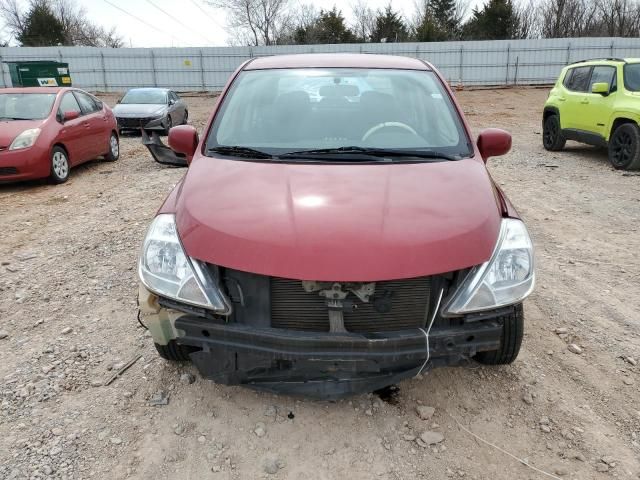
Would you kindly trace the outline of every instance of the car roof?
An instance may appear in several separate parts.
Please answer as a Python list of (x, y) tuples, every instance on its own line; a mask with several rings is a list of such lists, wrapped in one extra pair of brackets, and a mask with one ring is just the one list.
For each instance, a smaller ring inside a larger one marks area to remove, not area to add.
[(573, 67), (577, 65), (608, 65), (624, 63), (640, 63), (640, 58), (603, 58), (599, 59), (595, 58), (596, 59), (590, 59), (574, 62), (568, 65), (568, 67)]
[(151, 91), (155, 90), (159, 91), (166, 92), (170, 91), (170, 89), (161, 87), (138, 87), (127, 90), (127, 92), (134, 91)]
[(60, 92), (76, 90), (79, 90), (71, 87), (12, 87), (0, 89), (0, 93), (52, 93), (56, 94)]
[(424, 62), (414, 58), (401, 56), (366, 54), (337, 53), (327, 54), (316, 54), (277, 55), (257, 58), (245, 65), (244, 70), (277, 69), (300, 68), (377, 68), (423, 70), (431, 70), (430, 66)]

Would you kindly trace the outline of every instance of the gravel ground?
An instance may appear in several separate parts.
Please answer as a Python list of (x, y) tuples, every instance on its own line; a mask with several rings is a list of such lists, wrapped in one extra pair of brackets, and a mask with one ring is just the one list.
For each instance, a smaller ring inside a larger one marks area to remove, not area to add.
[[(154, 164), (137, 137), (123, 137), (121, 159), (115, 163), (92, 162), (73, 170), (69, 182), (58, 187), (39, 182), (0, 186), (2, 247), (0, 262), (0, 478), (152, 478), (423, 479), (465, 478), (495, 480), (559, 478), (583, 479), (640, 478), (640, 267), (640, 176), (611, 169), (604, 151), (571, 143), (564, 153), (547, 153), (541, 147), (540, 117), (546, 91), (537, 89), (458, 92), (458, 96), (475, 131), (491, 126), (506, 128), (514, 134), (514, 150), (507, 156), (490, 160), (489, 168), (526, 220), (537, 248), (538, 287), (525, 305), (527, 320), (522, 354), (512, 366), (488, 368), (477, 365), (436, 370), (420, 378), (401, 383), (390, 399), (366, 394), (335, 403), (307, 401), (218, 385), (200, 378), (192, 366), (175, 366), (158, 358), (149, 337), (136, 321), (136, 256), (148, 222), (184, 171)], [(212, 96), (187, 97), (192, 122), (201, 129), (215, 100)], [(108, 386), (102, 386), (121, 366), (141, 355), (136, 363)], [(524, 465), (524, 461), (551, 474), (547, 476)], [(484, 442), (509, 451), (521, 462)]]

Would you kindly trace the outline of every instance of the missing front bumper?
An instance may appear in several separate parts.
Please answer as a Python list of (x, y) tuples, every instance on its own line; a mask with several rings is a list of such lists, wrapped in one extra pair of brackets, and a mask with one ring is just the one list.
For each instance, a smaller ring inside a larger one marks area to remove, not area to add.
[(177, 339), (179, 344), (198, 349), (190, 355), (202, 375), (219, 383), (230, 385), (244, 385), (268, 391), (324, 399), (337, 399), (348, 395), (376, 390), (417, 374), (422, 368), (457, 364), (481, 351), (496, 350), (499, 346), (502, 328), (498, 321), (488, 321), (432, 330), (429, 336), (429, 361), (426, 366), (427, 348), (425, 332), (420, 329), (364, 334), (339, 334), (307, 332), (226, 324), (217, 324), (205, 319), (184, 315), (175, 322), (176, 329), (185, 333)]

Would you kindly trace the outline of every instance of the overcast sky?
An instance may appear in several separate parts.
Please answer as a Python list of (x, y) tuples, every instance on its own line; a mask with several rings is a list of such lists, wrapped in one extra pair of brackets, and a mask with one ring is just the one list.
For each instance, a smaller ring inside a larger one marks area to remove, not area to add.
[[(229, 45), (224, 12), (208, 6), (204, 0), (76, 0), (77, 3), (83, 5), (90, 19), (108, 28), (115, 26), (119, 35), (123, 38), (127, 46), (140, 47), (191, 46), (224, 46)], [(300, 2), (313, 4), (319, 9), (329, 9), (336, 5), (349, 20), (352, 0), (290, 0), (293, 6)], [(415, 0), (392, 0), (392, 5), (395, 10), (399, 10), (409, 19), (413, 14)], [(369, 0), (368, 3), (373, 9), (382, 8), (388, 4), (390, 0)], [(8, 38), (8, 33), (2, 24), (0, 28), (0, 38)], [(482, 4), (484, 0), (470, 0), (471, 7)], [(19, 0), (24, 5), (28, 4), (28, 0)]]

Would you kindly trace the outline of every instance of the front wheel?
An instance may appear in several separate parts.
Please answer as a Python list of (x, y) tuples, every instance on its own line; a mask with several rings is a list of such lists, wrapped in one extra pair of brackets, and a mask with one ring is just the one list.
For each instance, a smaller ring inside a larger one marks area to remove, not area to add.
[(492, 351), (480, 352), (474, 357), (477, 362), (488, 365), (499, 365), (512, 363), (517, 357), (519, 353), (523, 337), (524, 325), (524, 315), (522, 303), (514, 307), (514, 311), (508, 315), (502, 317), (503, 322), (501, 339), (499, 349)]
[(50, 174), (49, 178), (52, 183), (59, 184), (66, 182), (68, 180), (70, 169), (68, 156), (66, 151), (62, 147), (54, 146), (51, 153), (50, 162), (51, 163), (50, 170)]
[(105, 161), (111, 162), (115, 161), (119, 159), (119, 140), (117, 135), (113, 131), (110, 136), (109, 145), (109, 151), (104, 157)]
[(188, 124), (188, 119), (189, 113), (186, 109), (185, 111), (183, 120), (183, 124), (186, 125)]
[(608, 151), (609, 160), (615, 169), (632, 170), (640, 169), (640, 129), (637, 124), (631, 123), (625, 123), (616, 128), (611, 137), (609, 142)]
[(544, 121), (543, 130), (543, 145), (546, 150), (551, 151), (559, 151), (563, 149), (566, 143), (566, 140), (562, 134), (558, 115), (553, 114), (548, 116)]

